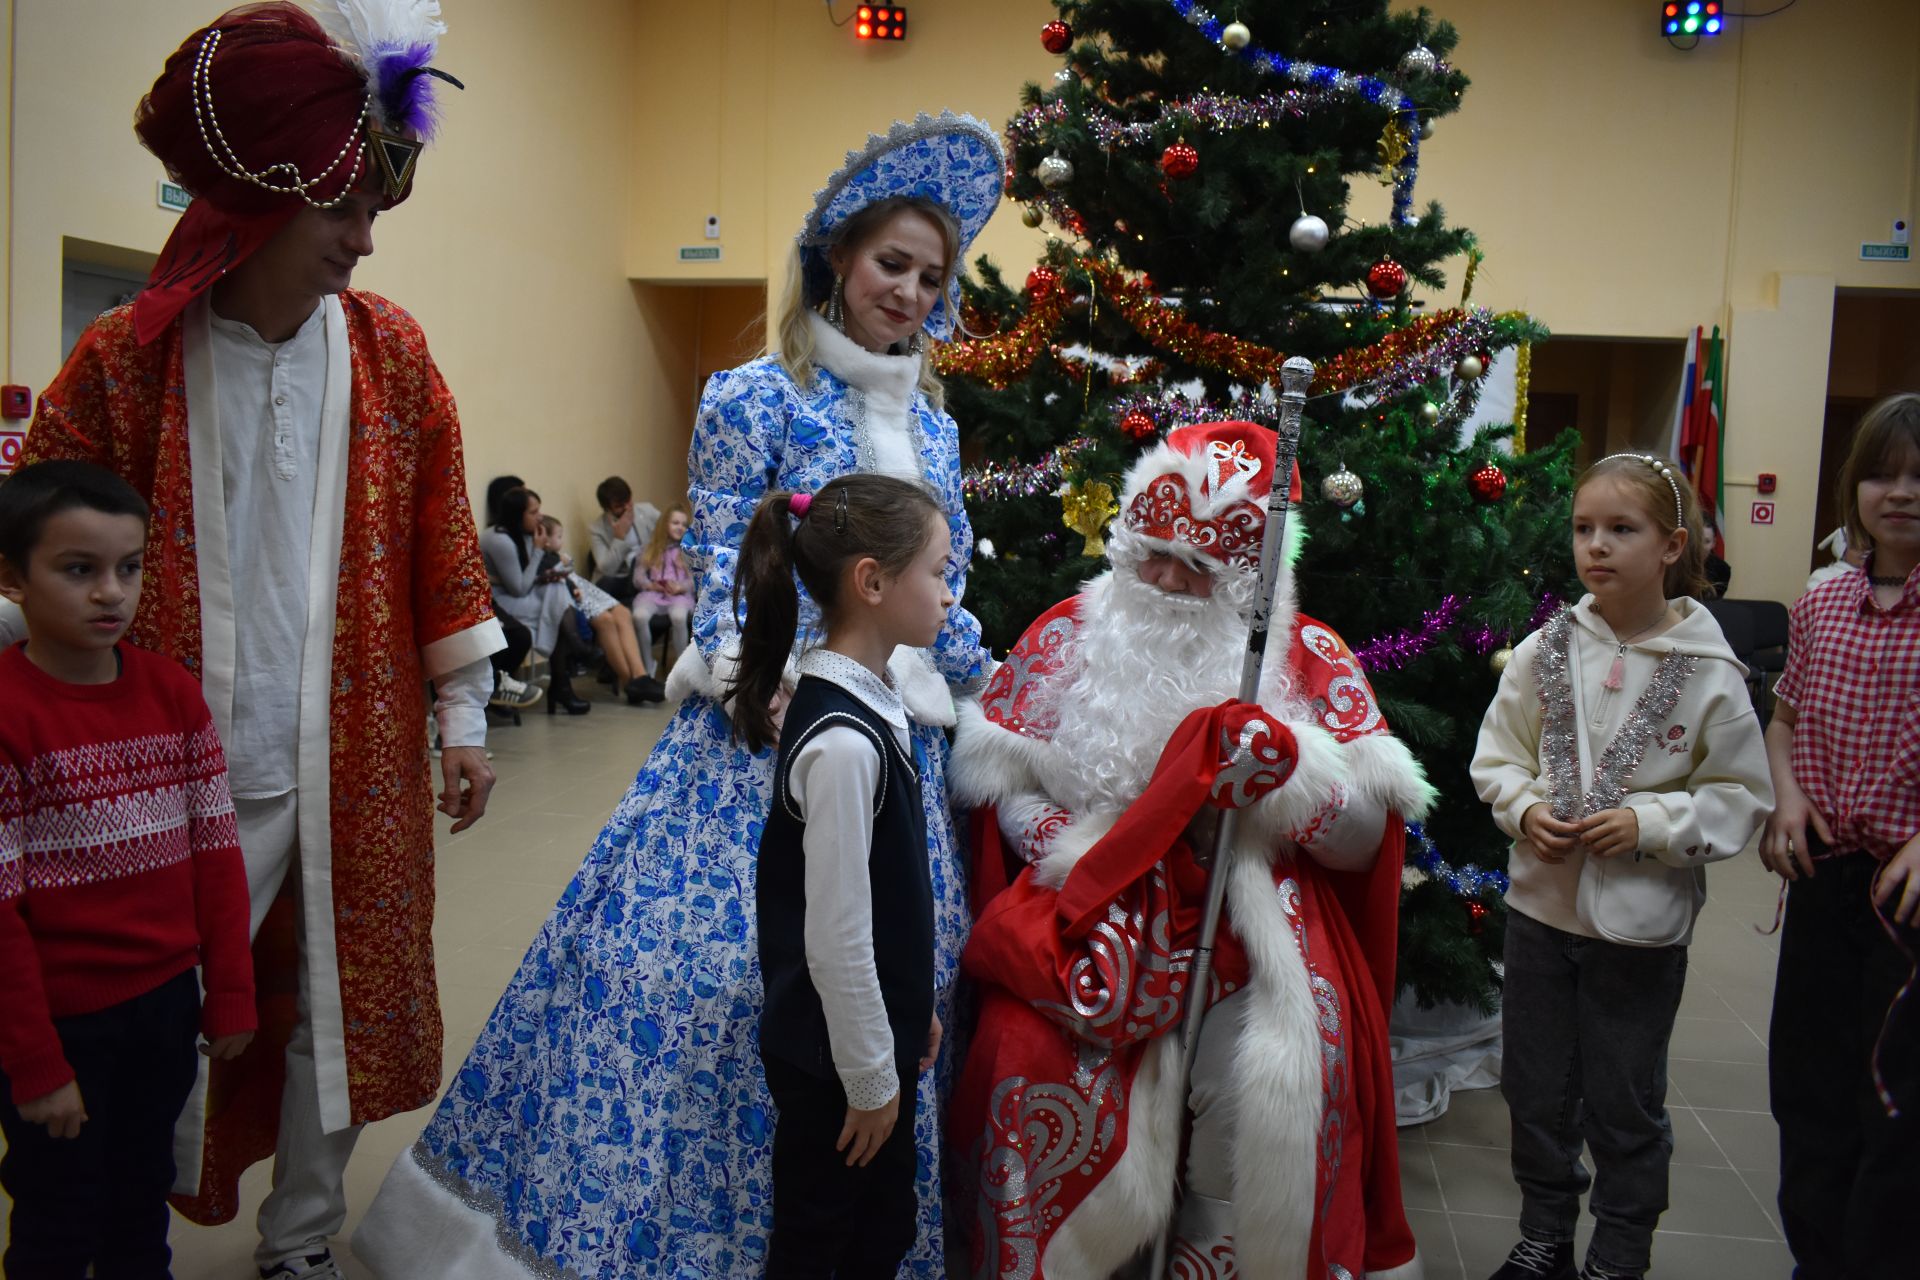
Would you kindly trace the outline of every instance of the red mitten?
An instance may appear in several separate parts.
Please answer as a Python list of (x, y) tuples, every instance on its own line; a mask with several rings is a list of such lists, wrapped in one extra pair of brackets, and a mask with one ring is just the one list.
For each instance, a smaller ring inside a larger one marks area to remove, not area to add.
[(1222, 730), (1221, 767), (1209, 794), (1210, 803), (1220, 808), (1242, 808), (1284, 784), (1294, 769), (1297, 759), (1296, 739), (1290, 730), (1255, 704), (1235, 703), (1227, 711)]

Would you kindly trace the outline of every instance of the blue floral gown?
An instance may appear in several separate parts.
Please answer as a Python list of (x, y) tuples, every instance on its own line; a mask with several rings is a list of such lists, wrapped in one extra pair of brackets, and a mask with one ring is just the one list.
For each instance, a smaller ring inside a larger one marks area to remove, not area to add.
[[(750, 754), (730, 740), (728, 719), (711, 695), (687, 696), (535, 940), (422, 1136), (388, 1178), (385, 1232), (436, 1240), (434, 1258), (462, 1257), (454, 1237), (491, 1228), (488, 1268), (500, 1275), (743, 1277), (762, 1270), (771, 1220), (771, 1105), (756, 1048), (761, 989), (753, 911), (754, 854), (771, 797), (772, 753)], [(772, 488), (811, 492), (836, 475), (872, 468), (864, 394), (823, 368), (802, 388), (770, 357), (715, 376), (705, 391), (689, 454), (693, 515), (685, 548), (698, 585), (694, 638), (710, 669), (736, 638), (730, 596), (739, 544), (757, 500)], [(914, 724), (913, 738), (923, 777), (935, 901), (937, 1010), (950, 1026), (953, 988), (968, 925), (962, 869), (944, 784), (945, 738), (940, 728)], [(915, 1122), (919, 1150), (920, 1232), (903, 1274), (944, 1276), (940, 1164), (941, 1105), (951, 1063), (920, 1080)], [(953, 549), (950, 588), (961, 599), (973, 538), (963, 509), (954, 421), (915, 393), (911, 409), (922, 472), (947, 510)], [(989, 665), (976, 620), (957, 605), (928, 657), (953, 689), (978, 683)], [(819, 620), (803, 596), (803, 631)]]

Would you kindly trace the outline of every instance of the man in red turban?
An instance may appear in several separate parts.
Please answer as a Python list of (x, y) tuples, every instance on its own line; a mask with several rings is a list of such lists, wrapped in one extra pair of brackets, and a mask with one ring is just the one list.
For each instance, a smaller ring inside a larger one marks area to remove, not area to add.
[(387, 300), (348, 288), (355, 265), (373, 250), (373, 218), (405, 198), (430, 121), (439, 4), (333, 0), (330, 29), (290, 2), (237, 8), (186, 38), (136, 111), (137, 135), (194, 197), (138, 299), (95, 320), (40, 401), (22, 461), (78, 457), (116, 470), (149, 500), (153, 515), (132, 642), (176, 658), (199, 676), (228, 754), (252, 901), (262, 1034), (240, 1060), (212, 1064), (183, 1117), (176, 1204), (194, 1221), (223, 1222), (237, 1213), (237, 1177), (249, 1163), (275, 1155), (273, 1189), (259, 1213), (262, 1276), (337, 1276), (327, 1239), (345, 1223), (344, 1172), (359, 1126), (433, 1099), (443, 1056), (431, 942), (433, 811), (422, 689), (431, 680), (443, 750), (439, 807), (462, 829), (482, 816), (493, 779), (484, 752), (484, 705), (493, 685), (488, 656), (503, 646), (467, 500), (456, 408), (413, 318)]
[[(1401, 1203), (1387, 1036), (1404, 826), (1432, 797), (1416, 762), (1388, 729), (1357, 662), (1331, 628), (1295, 612), (1290, 570), (1282, 567), (1257, 705), (1233, 700), (1261, 587), (1259, 565), (1277, 453), (1271, 429), (1225, 421), (1179, 428), (1133, 466), (1107, 546), (1111, 569), (1033, 623), (960, 722), (950, 770), (956, 799), (974, 805), (976, 921), (962, 967), (983, 989), (980, 1020), (950, 1112), (950, 1139), (975, 1181), (973, 1274), (1009, 1280), (1103, 1280), (1136, 1265), (1162, 1229), (1172, 1230), (1174, 1274), (1296, 1280), (1304, 1276), (1412, 1280), (1421, 1267)], [(1188, 990), (1208, 879), (1193, 855), (1212, 848), (1210, 813), (1241, 809), (1237, 842), (1224, 853), (1225, 907), (1209, 989)], [(1184, 1094), (1177, 1065), (1182, 1010), (1195, 997), (1211, 1002)]]

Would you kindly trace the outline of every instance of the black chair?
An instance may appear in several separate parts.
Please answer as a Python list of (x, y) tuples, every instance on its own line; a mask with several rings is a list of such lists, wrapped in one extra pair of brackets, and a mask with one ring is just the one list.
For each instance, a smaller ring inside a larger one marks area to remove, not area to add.
[(1768, 688), (1757, 658), (1758, 639), (1754, 612), (1748, 607), (1759, 602), (1729, 599), (1707, 599), (1699, 602), (1715, 619), (1735, 657), (1748, 668), (1747, 685), (1751, 703), (1764, 728), (1769, 715), (1766, 696)]
[(1789, 635), (1789, 612), (1788, 607), (1772, 600), (1744, 600), (1738, 602), (1746, 608), (1753, 625), (1754, 639), (1754, 662), (1762, 669), (1777, 677), (1784, 668)]

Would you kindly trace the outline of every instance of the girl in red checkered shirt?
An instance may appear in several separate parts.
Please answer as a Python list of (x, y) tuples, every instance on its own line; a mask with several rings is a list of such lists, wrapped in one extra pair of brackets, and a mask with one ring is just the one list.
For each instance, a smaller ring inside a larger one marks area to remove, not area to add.
[(1903, 394), (1881, 401), (1863, 419), (1839, 479), (1839, 495), (1850, 544), (1870, 548), (1865, 565), (1810, 589), (1793, 607), (1787, 661), (1766, 742), (1778, 803), (1761, 839), (1762, 860), (1789, 884), (1770, 1034), (1770, 1103), (1781, 1133), (1781, 1219), (1801, 1277), (1913, 1275), (1910, 1206), (1920, 1179), (1920, 1034), (1912, 988), (1920, 893), (1920, 394)]

